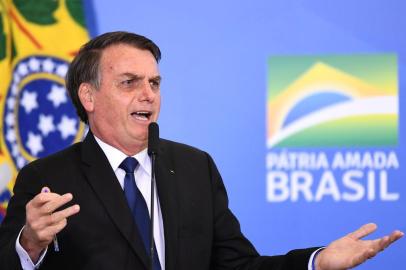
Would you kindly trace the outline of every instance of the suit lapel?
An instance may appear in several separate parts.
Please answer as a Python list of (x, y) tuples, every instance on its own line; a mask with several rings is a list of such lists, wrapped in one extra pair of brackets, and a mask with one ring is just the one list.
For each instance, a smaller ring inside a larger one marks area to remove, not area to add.
[(106, 211), (117, 228), (125, 238), (133, 250), (138, 256), (147, 269), (148, 263), (148, 258), (141, 238), (136, 227), (125, 197), (122, 189), (119, 184), (115, 174), (108, 162), (107, 158), (95, 140), (93, 135), (89, 132), (83, 143), (82, 161), (84, 162), (84, 167), (83, 165), (87, 180), (100, 200)]
[(176, 174), (168, 152), (167, 154), (161, 144), (160, 150), (158, 153), (156, 163), (156, 178), (158, 193), (163, 218), (165, 241), (165, 250), (166, 270), (175, 270), (176, 266), (178, 231), (178, 224), (177, 222), (178, 218), (177, 214), (178, 204), (176, 197), (177, 192), (176, 189)]

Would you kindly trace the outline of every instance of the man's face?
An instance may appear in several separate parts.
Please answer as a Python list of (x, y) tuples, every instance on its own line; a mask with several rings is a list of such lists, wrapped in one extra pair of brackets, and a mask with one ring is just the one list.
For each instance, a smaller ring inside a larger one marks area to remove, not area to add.
[(93, 133), (105, 142), (119, 149), (128, 155), (132, 155), (142, 150), (147, 146), (148, 131), (148, 125), (157, 120), (160, 109), (160, 77), (157, 63), (153, 55), (147, 50), (142, 50), (123, 44), (110, 46), (103, 51), (100, 62), (100, 85), (99, 89), (91, 91), (92, 99), (88, 108), (85, 107), (88, 113), (90, 127)]

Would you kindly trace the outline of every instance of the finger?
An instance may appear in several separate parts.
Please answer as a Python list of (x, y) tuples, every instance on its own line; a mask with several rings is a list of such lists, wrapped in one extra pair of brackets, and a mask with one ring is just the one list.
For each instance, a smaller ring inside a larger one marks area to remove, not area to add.
[(357, 230), (347, 235), (350, 237), (354, 239), (360, 239), (370, 234), (376, 230), (377, 229), (377, 225), (373, 223), (369, 223), (364, 225)]
[(66, 218), (59, 221), (59, 222), (48, 228), (50, 233), (51, 233), (51, 238), (53, 239), (56, 234), (57, 234), (65, 228), (67, 224), (67, 220)]
[(33, 225), (37, 223), (38, 227), (42, 227), (41, 224), (42, 217), (43, 217), (52, 213), (52, 209), (51, 209), (44, 205), (49, 202), (59, 197), (60, 197), (60, 195), (53, 193), (40, 193), (27, 203), (26, 208), (26, 223)]
[(67, 218), (79, 212), (80, 208), (79, 205), (74, 205), (72, 206), (48, 216), (43, 217), (43, 219), (47, 217), (47, 221), (41, 223), (41, 227), (33, 228), (37, 238), (39, 242), (46, 243), (52, 241), (54, 235), (58, 233), (65, 227), (67, 222)]
[(55, 210), (69, 202), (73, 199), (73, 197), (71, 193), (65, 193), (67, 194), (59, 195), (58, 196), (53, 198), (44, 205), (42, 207), (42, 212), (45, 214), (50, 214), (54, 212)]
[(391, 233), (393, 234), (390, 235), (390, 239), (392, 243), (393, 242), (403, 237), (404, 235), (405, 234), (401, 231), (397, 230)]
[[(368, 240), (369, 245), (367, 245), (377, 253), (384, 250), (389, 244), (389, 236), (384, 236), (384, 237), (377, 239), (369, 241)], [(365, 243), (367, 242), (366, 240)]]
[(404, 235), (403, 232), (399, 231), (394, 231), (388, 236), (386, 236), (382, 239), (384, 239), (382, 243), (382, 250), (386, 248), (394, 242), (401, 238)]
[[(41, 191), (36, 197), (34, 201), (34, 206), (40, 206), (46, 203), (56, 197), (61, 195), (55, 193), (51, 193), (51, 191), (49, 187), (45, 186), (41, 189)], [(41, 194), (45, 194), (46, 195), (41, 195)]]
[(403, 235), (403, 233), (399, 231), (395, 231), (390, 235), (388, 235), (378, 239), (371, 241), (371, 243), (370, 247), (375, 250), (376, 253), (382, 251), (388, 247), (391, 244), (402, 237)]
[(55, 235), (56, 234), (60, 232), (67, 224), (67, 219), (63, 219), (56, 223), (51, 226), (48, 226), (45, 228), (37, 232), (37, 238), (39, 242), (49, 244), (53, 239)]
[(55, 224), (60, 222), (60, 221), (78, 213), (80, 210), (80, 208), (78, 204), (71, 206), (62, 210), (56, 212), (51, 215), (51, 224)]
[(30, 206), (31, 205), (35, 208), (39, 208), (50, 201), (60, 196), (62, 196), (61, 195), (54, 193), (43, 193), (45, 192), (37, 194), (30, 202)]
[[(67, 218), (60, 218), (59, 220), (54, 222), (51, 226), (48, 226), (40, 231), (38, 234), (38, 237), (41, 242), (45, 242), (48, 244), (53, 240), (54, 236), (64, 229), (66, 227), (67, 223)], [(66, 216), (70, 216), (79, 212), (79, 208), (80, 209), (78, 205), (73, 206), (58, 212), (54, 215)]]

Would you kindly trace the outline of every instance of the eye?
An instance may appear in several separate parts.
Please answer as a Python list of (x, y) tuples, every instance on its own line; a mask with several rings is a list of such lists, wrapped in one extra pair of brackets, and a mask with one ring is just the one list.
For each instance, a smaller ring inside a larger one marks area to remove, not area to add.
[(158, 79), (154, 80), (156, 79), (152, 80), (149, 81), (151, 82), (149, 82), (152, 89), (154, 90), (158, 90), (160, 87), (160, 80)]
[(122, 85), (127, 86), (132, 85), (134, 83), (134, 79), (128, 79), (130, 80), (125, 80), (121, 82)]

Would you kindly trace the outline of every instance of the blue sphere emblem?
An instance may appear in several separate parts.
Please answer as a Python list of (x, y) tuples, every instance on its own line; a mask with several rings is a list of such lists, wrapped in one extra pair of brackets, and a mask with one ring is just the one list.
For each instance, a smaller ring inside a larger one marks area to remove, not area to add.
[(7, 93), (6, 100), (5, 111), (3, 117), (3, 135), (9, 152), (18, 170), (26, 164), (34, 159), (44, 157), (62, 149), (79, 140), (82, 138), (84, 128), (75, 112), (75, 108), (71, 102), (64, 85), (64, 78), (68, 69), (68, 62), (54, 57), (44, 56), (31, 56), (20, 61), (15, 67), (13, 71), (13, 77)]

